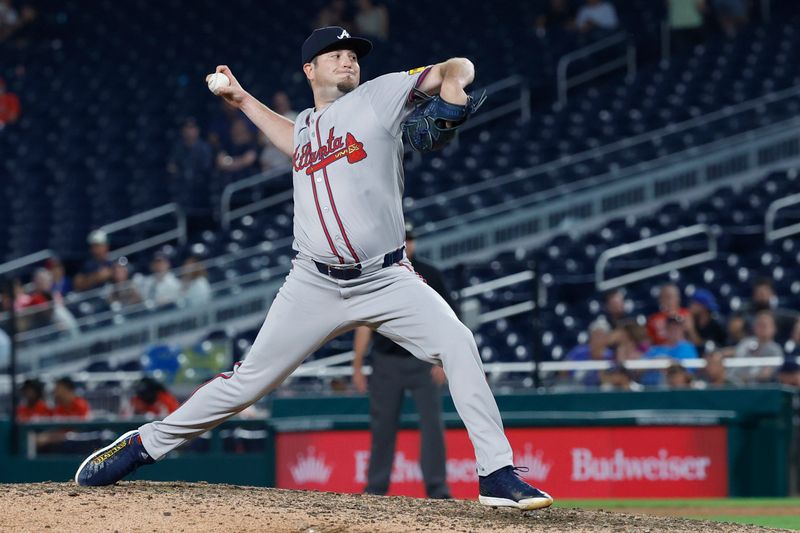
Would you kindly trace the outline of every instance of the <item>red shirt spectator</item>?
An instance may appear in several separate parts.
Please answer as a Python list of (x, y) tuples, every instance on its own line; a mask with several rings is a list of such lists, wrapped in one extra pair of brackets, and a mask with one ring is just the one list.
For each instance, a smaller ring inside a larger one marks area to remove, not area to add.
[(0, 79), (0, 128), (5, 125), (13, 123), (17, 121), (21, 112), (20, 102), (17, 95), (6, 91), (4, 80)]
[(90, 406), (86, 400), (78, 396), (75, 392), (75, 383), (70, 379), (65, 377), (60, 379), (56, 382), (53, 394), (55, 402), (55, 406), (52, 412), (52, 416), (59, 417), (88, 418), (90, 411)]
[(673, 284), (666, 284), (661, 287), (659, 298), (660, 311), (651, 315), (648, 319), (647, 324), (647, 329), (648, 333), (654, 345), (660, 345), (667, 344), (666, 325), (668, 316), (678, 315), (686, 321), (691, 320), (691, 314), (689, 310), (681, 307), (680, 294), (678, 287)]
[(679, 315), (685, 320), (691, 319), (689, 310), (685, 308), (679, 308), (673, 313), (668, 313), (661, 311), (653, 314), (648, 318), (647, 325), (648, 334), (655, 345), (660, 345), (667, 344), (666, 339), (666, 328), (667, 318), (673, 314)]
[(179, 403), (175, 397), (158, 381), (150, 377), (144, 377), (135, 385), (135, 394), (131, 400), (131, 406), (134, 415), (154, 415), (157, 417), (163, 417), (178, 409)]
[(44, 400), (44, 385), (38, 380), (31, 379), (25, 381), (20, 390), (20, 394), (22, 398), (22, 402), (17, 408), (16, 414), (18, 421), (25, 422), (35, 418), (46, 417), (51, 416), (51, 410)]
[(44, 400), (39, 400), (32, 405), (19, 405), (17, 408), (17, 420), (21, 422), (29, 421), (32, 419), (51, 416), (52, 411), (51, 410)]
[(61, 405), (57, 405), (52, 411), (52, 416), (57, 417), (67, 417), (88, 418), (90, 411), (90, 407), (88, 403), (85, 399), (76, 396), (74, 399), (67, 404)]
[(152, 414), (159, 418), (165, 416), (176, 410), (179, 406), (178, 400), (170, 393), (166, 391), (162, 391), (157, 393), (156, 397), (152, 403), (148, 403), (138, 396), (134, 396), (131, 401), (134, 414), (139, 415)]

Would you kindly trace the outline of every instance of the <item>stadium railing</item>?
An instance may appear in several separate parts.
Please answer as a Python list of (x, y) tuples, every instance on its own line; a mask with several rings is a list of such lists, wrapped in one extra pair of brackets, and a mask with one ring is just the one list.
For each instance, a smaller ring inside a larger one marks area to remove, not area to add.
[[(785, 238), (800, 233), (800, 223), (796, 223), (776, 228), (776, 222), (779, 212), (789, 207), (797, 206), (800, 202), (800, 193), (796, 193), (776, 200), (771, 203), (766, 210), (764, 228), (766, 241), (771, 242)], [(799, 212), (793, 211), (794, 218), (797, 218)]]
[[(555, 171), (562, 171), (570, 165), (585, 162), (639, 146), (645, 146), (654, 141), (670, 136), (678, 136), (698, 128), (712, 126), (716, 123), (734, 119), (748, 113), (763, 109), (767, 106), (800, 97), (800, 85), (783, 90), (774, 92), (736, 105), (730, 106), (678, 123), (669, 125), (638, 135), (621, 139), (604, 146), (578, 153), (561, 159), (496, 177), (489, 181), (485, 181), (459, 187), (431, 198), (416, 200), (408, 207), (415, 209), (434, 205), (438, 202), (450, 202), (454, 199), (497, 187), (506, 186)], [(660, 163), (695, 155), (700, 151), (700, 147), (692, 147), (678, 158), (673, 155), (650, 162), (643, 162), (637, 165)], [(585, 187), (586, 183), (579, 182), (558, 187), (558, 195), (569, 195), (573, 190)], [(430, 226), (427, 231), (436, 231), (454, 224), (441, 223)], [(603, 177), (607, 180), (629, 170), (621, 168)], [(554, 191), (544, 191), (538, 194), (553, 196)], [(727, 142), (742, 135), (735, 135), (721, 141)], [(592, 183), (600, 178), (594, 177), (585, 181)], [(744, 132), (745, 137), (748, 133), (753, 136), (753, 132)], [(499, 214), (492, 212), (486, 214)]]
[[(666, 273), (717, 259), (717, 240), (710, 226), (706, 224), (697, 224), (692, 226), (653, 236), (630, 243), (626, 243), (606, 250), (599, 255), (595, 268), (595, 281), (598, 292), (602, 292)], [(605, 279), (605, 270), (612, 259), (620, 258), (644, 250), (657, 247), (698, 235), (706, 236), (706, 249), (690, 255), (666, 262), (659, 261), (654, 265), (609, 279)]]
[(110, 254), (111, 259), (146, 250), (151, 249), (169, 242), (177, 241), (180, 245), (185, 245), (187, 241), (187, 224), (186, 217), (181, 206), (176, 203), (168, 203), (157, 207), (102, 226), (98, 229), (109, 235), (134, 228), (148, 222), (168, 216), (175, 216), (175, 227), (161, 233), (113, 250)]
[[(569, 90), (582, 84), (624, 67), (627, 71), (626, 80), (632, 80), (636, 74), (636, 47), (625, 32), (619, 32), (586, 46), (566, 54), (559, 59), (556, 74), (558, 102), (562, 105), (567, 104)], [(603, 62), (599, 64), (593, 63), (594, 67), (572, 77), (568, 76), (569, 67), (579, 60), (594, 56)], [(605, 54), (622, 44), (623, 46), (620, 54), (613, 57), (605, 57)]]
[[(471, 214), (424, 225), (418, 229), (420, 236), (418, 253), (446, 267), (465, 261), (482, 259), (524, 243), (529, 246), (545, 240), (560, 231), (585, 229), (623, 213), (627, 215), (650, 211), (659, 204), (676, 199), (688, 200), (700, 197), (723, 185), (743, 184), (757, 180), (771, 170), (800, 163), (800, 119), (794, 118), (781, 123), (720, 140), (701, 147), (696, 147), (616, 173), (608, 173), (554, 189), (532, 194), (493, 208), (480, 209)], [(537, 175), (564, 169), (567, 163), (556, 164), (507, 176), (508, 180), (533, 179)], [(504, 179), (490, 181), (493, 186), (502, 186)], [(443, 195), (438, 201), (448, 202)]]

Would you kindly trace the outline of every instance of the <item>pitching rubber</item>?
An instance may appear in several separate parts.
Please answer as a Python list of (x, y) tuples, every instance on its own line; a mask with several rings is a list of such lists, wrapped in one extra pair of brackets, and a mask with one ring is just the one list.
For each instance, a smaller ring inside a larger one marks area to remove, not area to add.
[(523, 510), (532, 510), (543, 509), (549, 507), (553, 504), (553, 499), (549, 497), (547, 498), (530, 498), (521, 500), (517, 502), (507, 499), (483, 496), (479, 496), (479, 502), (484, 505), (494, 507), (511, 507)]
[(134, 434), (138, 432), (138, 428), (137, 430), (132, 430), (123, 434), (111, 443), (105, 447), (98, 450), (88, 456), (81, 464), (77, 470), (74, 479), (75, 483), (79, 485), (78, 478), (79, 474), (86, 464), (94, 458), (115, 446), (115, 445)]

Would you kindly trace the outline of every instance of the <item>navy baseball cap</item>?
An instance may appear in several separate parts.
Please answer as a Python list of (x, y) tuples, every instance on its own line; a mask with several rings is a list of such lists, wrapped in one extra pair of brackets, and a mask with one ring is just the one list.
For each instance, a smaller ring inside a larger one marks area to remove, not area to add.
[(691, 297), (691, 301), (696, 302), (702, 305), (712, 313), (718, 312), (719, 308), (715, 298), (711, 292), (706, 289), (696, 289)]
[(302, 45), (301, 55), (302, 65), (311, 62), (314, 58), (320, 54), (338, 49), (353, 49), (359, 59), (363, 58), (371, 51), (373, 46), (371, 41), (363, 38), (353, 37), (344, 28), (337, 26), (330, 26), (314, 30)]

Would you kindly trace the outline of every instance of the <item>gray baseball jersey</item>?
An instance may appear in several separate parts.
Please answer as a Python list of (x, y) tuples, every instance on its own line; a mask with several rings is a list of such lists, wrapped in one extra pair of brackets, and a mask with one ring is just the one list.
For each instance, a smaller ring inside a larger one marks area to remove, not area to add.
[[(408, 259), (385, 253), (401, 248), (404, 238), (402, 207), (403, 180), (401, 124), (410, 109), (408, 103), (412, 89), (429, 71), (390, 73), (360, 86), (320, 111), (306, 110), (299, 115), (294, 130), (294, 160), (295, 248), (299, 251), (290, 273), (275, 299), (247, 357), (230, 372), (222, 374), (198, 389), (181, 407), (163, 420), (139, 427), (144, 448), (155, 459), (231, 417), (277, 387), (309, 355), (330, 340), (360, 325), (369, 325), (422, 360), (444, 367), (453, 401), (474, 446), (479, 475), (485, 475), (513, 463), (512, 450), (504, 434), (500, 414), (484, 375), (481, 360), (473, 337), (444, 300), (417, 275)], [(361, 263), (358, 277), (340, 280), (320, 271), (312, 260), (333, 264)]]
[(298, 115), (294, 128), (293, 182), (294, 188), (294, 248), (305, 255), (326, 263), (355, 263), (384, 254), (403, 245), (404, 239), (402, 200), (404, 185), (401, 125), (410, 110), (409, 97), (411, 90), (423, 80), (430, 69), (414, 73), (400, 72), (384, 75), (365, 83), (321, 110), (307, 109)]

